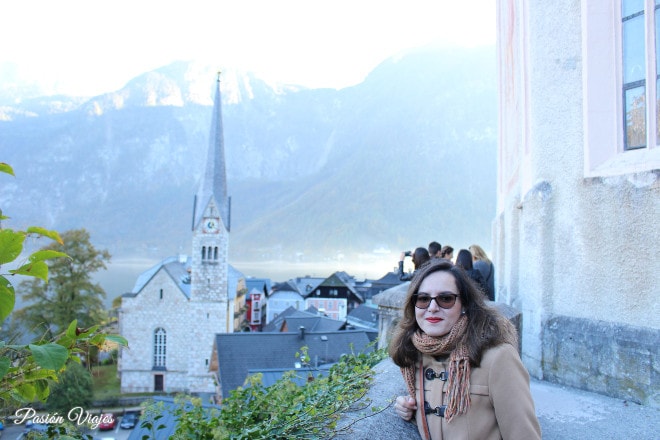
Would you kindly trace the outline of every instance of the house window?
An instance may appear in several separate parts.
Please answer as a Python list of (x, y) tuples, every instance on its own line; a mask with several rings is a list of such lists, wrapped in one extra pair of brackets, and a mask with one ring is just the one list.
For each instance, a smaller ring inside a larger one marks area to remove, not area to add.
[(154, 332), (154, 350), (153, 367), (158, 368), (164, 368), (166, 365), (166, 331), (162, 328), (157, 328)]
[(646, 119), (647, 111), (646, 98), (647, 92), (646, 88), (647, 58), (655, 58), (646, 50), (644, 2), (639, 0), (622, 0), (622, 9), (621, 41), (623, 100), (624, 134), (624, 150), (629, 150), (646, 147), (647, 143), (647, 126)]
[(660, 0), (583, 0), (582, 7), (583, 112), (584, 130), (584, 177), (609, 176), (649, 171), (660, 168), (660, 83)]

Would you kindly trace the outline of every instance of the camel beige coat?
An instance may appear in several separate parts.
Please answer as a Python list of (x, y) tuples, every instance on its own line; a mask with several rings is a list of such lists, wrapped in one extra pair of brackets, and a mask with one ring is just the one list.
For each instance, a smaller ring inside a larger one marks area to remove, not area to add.
[[(472, 368), (470, 378), (470, 391), (471, 405), (467, 413), (455, 416), (451, 423), (447, 423), (446, 418), (427, 413), (426, 419), (432, 440), (532, 440), (541, 439), (540, 427), (537, 419), (529, 385), (529, 375), (522, 363), (516, 348), (509, 344), (503, 344), (485, 351), (479, 368)], [(437, 378), (432, 380), (424, 379), (424, 397), (433, 409), (447, 404), (446, 389), (447, 382)], [(423, 429), (424, 405), (420, 398), (420, 375), (417, 367), (416, 372), (416, 396), (418, 409), (415, 418), (421, 437), (428, 440)], [(431, 367), (436, 374), (448, 370), (447, 359), (436, 359), (431, 356), (425, 355), (422, 360), (425, 370)]]

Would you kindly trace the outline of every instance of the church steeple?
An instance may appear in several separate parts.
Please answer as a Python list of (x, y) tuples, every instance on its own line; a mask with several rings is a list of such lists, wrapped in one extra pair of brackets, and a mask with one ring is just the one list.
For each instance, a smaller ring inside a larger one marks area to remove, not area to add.
[(214, 200), (224, 227), (226, 231), (230, 231), (230, 199), (227, 194), (224, 141), (221, 102), (220, 72), (218, 72), (217, 83), (215, 94), (214, 105), (205, 170), (201, 180), (199, 188), (195, 198), (192, 229), (194, 230), (198, 228), (211, 201)]

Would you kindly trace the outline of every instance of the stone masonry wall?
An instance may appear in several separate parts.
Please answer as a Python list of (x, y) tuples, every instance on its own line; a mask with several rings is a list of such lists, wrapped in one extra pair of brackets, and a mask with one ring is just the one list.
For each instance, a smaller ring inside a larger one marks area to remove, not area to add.
[(543, 367), (544, 379), (556, 383), (609, 395), (634, 402), (656, 407), (660, 407), (660, 355), (659, 332), (652, 329), (564, 316), (554, 316), (548, 320), (545, 326)]

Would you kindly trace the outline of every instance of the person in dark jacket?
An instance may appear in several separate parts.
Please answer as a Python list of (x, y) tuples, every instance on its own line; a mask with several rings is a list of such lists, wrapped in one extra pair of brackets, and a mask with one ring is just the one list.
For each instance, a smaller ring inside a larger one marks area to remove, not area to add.
[(480, 271), (485, 281), (487, 289), (487, 296), (491, 301), (495, 301), (494, 274), (494, 269), (492, 261), (488, 257), (485, 251), (479, 246), (474, 244), (469, 247), (469, 251), (472, 253), (473, 261), (473, 266), (475, 269)]
[(440, 243), (436, 241), (433, 241), (429, 243), (428, 247), (428, 251), (430, 258), (440, 258), (441, 256), (441, 251), (442, 247)]
[[(398, 274), (400, 281), (410, 281), (413, 277), (415, 273), (422, 265), (430, 260), (430, 256), (427, 249), (422, 247), (417, 247), (414, 252), (408, 251), (401, 253), (399, 262), (398, 263)], [(405, 273), (403, 269), (404, 261), (406, 256), (411, 256), (414, 267), (414, 271), (410, 273)]]
[(480, 271), (474, 269), (473, 264), (473, 260), (472, 255), (469, 251), (465, 249), (461, 249), (458, 253), (456, 259), (455, 264), (466, 272), (470, 279), (474, 281), (479, 289), (483, 292), (485, 296), (488, 296), (488, 291), (486, 283), (484, 278)]

